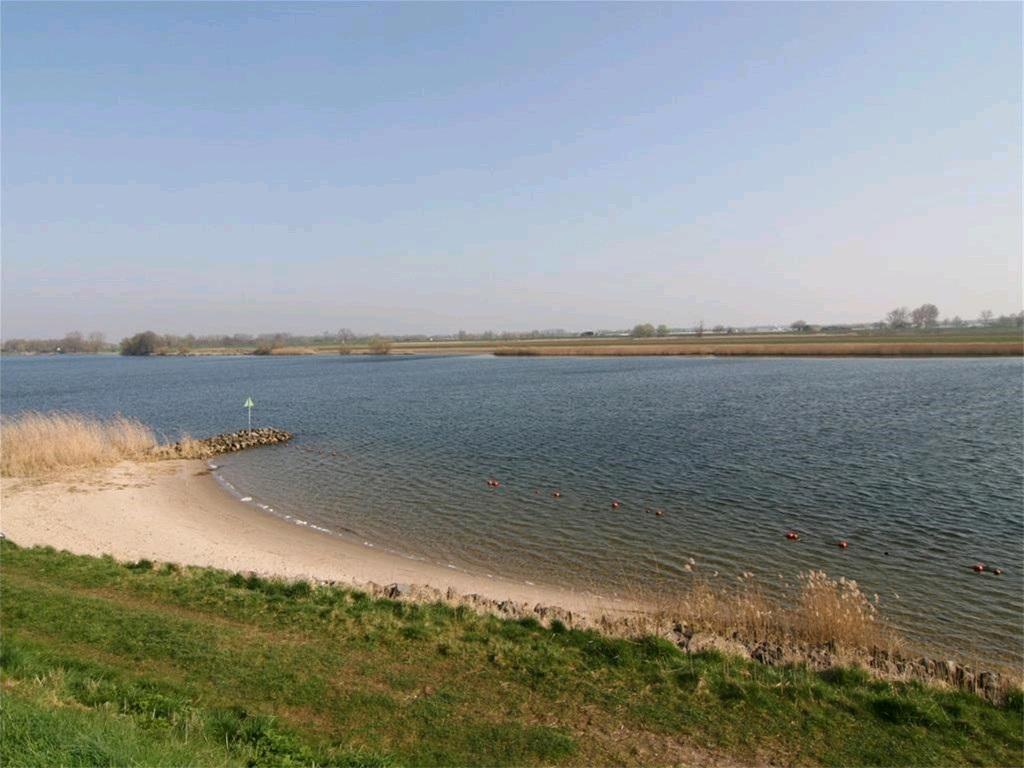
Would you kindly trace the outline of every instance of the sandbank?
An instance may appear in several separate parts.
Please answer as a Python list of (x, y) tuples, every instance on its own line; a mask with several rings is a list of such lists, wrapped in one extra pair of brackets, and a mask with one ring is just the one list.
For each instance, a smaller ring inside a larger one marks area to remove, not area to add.
[(153, 462), (123, 462), (113, 467), (71, 471), (58, 479), (10, 478), (0, 479), (0, 531), (21, 546), (46, 545), (83, 555), (110, 555), (122, 561), (147, 560), (209, 567), (293, 579), (304, 579), (361, 586), (394, 583), (429, 586), (445, 592), (451, 587), (462, 595), (475, 594), (493, 600), (557, 606), (581, 615), (627, 615), (639, 612), (638, 607), (624, 601), (578, 591), (468, 573), (402, 557), (352, 541), (299, 526), (236, 499), (221, 487), (201, 460), (178, 460)]

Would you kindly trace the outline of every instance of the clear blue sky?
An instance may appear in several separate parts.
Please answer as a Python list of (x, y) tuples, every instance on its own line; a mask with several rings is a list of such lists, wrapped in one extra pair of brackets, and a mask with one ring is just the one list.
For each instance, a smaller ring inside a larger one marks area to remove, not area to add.
[(342, 327), (383, 332), (621, 327), (644, 321), (674, 325), (872, 320), (896, 305), (935, 302), (946, 316), (1021, 309), (1021, 4), (250, 4), (246, 3), (40, 4), (4, 2), (2, 9), (2, 330), (4, 338), (100, 330), (115, 338), (146, 327), (165, 332), (315, 332)]

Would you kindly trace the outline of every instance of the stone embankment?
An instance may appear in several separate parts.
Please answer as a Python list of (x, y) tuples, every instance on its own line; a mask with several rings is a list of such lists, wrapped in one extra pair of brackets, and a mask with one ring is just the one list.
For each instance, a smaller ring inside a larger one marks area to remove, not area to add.
[(401, 584), (382, 585), (371, 582), (362, 586), (375, 595), (397, 600), (421, 602), (440, 602), (468, 606), (479, 612), (513, 620), (532, 618), (548, 627), (556, 620), (568, 629), (591, 629), (618, 637), (636, 637), (654, 634), (668, 640), (690, 655), (712, 650), (725, 655), (751, 659), (767, 666), (804, 665), (815, 671), (854, 666), (863, 668), (881, 679), (936, 683), (969, 691), (997, 704), (1002, 702), (1017, 683), (996, 671), (977, 671), (956, 661), (906, 657), (883, 649), (845, 649), (832, 642), (819, 645), (746, 640), (735, 633), (731, 638), (649, 615), (590, 618), (556, 606), (493, 600), (477, 594), (463, 595), (451, 587), (445, 592), (428, 586)]
[(292, 434), (283, 430), (266, 427), (252, 430), (244, 430), (232, 433), (222, 434), (203, 439), (195, 439), (187, 438), (170, 445), (160, 446), (156, 451), (159, 458), (188, 458), (203, 459), (226, 453), (234, 452), (256, 447), (285, 443), (293, 438)]

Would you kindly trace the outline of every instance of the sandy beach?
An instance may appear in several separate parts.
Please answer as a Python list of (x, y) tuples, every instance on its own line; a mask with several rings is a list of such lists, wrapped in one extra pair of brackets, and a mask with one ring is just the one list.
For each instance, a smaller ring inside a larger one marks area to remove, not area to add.
[(113, 467), (74, 471), (59, 479), (3, 478), (0, 482), (0, 526), (5, 536), (22, 546), (47, 545), (85, 555), (109, 554), (122, 561), (142, 559), (218, 568), (293, 579), (300, 578), (364, 586), (370, 583), (424, 585), (444, 591), (453, 588), (462, 595), (477, 594), (490, 599), (556, 606), (584, 615), (632, 614), (636, 609), (627, 603), (580, 592), (471, 574), (405, 558), (296, 525), (238, 500), (221, 487), (202, 461), (181, 460), (156, 462), (123, 462)]

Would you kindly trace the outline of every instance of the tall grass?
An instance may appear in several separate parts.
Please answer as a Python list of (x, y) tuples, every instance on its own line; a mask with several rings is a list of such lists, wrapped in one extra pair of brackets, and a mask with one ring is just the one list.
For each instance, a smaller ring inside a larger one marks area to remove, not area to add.
[(29, 412), (0, 420), (0, 475), (21, 477), (45, 475), (68, 468), (108, 465), (124, 459), (137, 459), (149, 456), (157, 445), (156, 437), (151, 429), (137, 420), (119, 416), (104, 420), (80, 414), (60, 412), (44, 413)]
[(822, 571), (811, 571), (800, 574), (798, 584), (781, 595), (770, 596), (751, 578), (743, 578), (733, 587), (715, 586), (705, 580), (699, 580), (691, 587), (678, 593), (643, 594), (638, 601), (652, 607), (651, 621), (665, 623), (683, 622), (693, 628), (748, 642), (766, 641), (783, 645), (804, 644), (817, 645), (831, 643), (849, 650), (880, 648), (896, 652), (903, 644), (903, 640), (882, 618), (874, 601), (862, 591), (856, 581), (840, 577), (835, 580)]
[(795, 609), (794, 634), (801, 639), (813, 643), (824, 643), (834, 640), (860, 648), (889, 647), (895, 643), (895, 636), (881, 621), (875, 604), (861, 590), (856, 581), (840, 577), (836, 579), (830, 579), (824, 571), (812, 571), (800, 575), (801, 584), (798, 602)]

